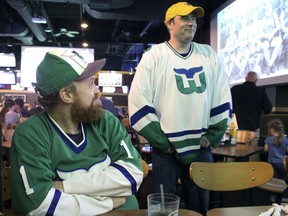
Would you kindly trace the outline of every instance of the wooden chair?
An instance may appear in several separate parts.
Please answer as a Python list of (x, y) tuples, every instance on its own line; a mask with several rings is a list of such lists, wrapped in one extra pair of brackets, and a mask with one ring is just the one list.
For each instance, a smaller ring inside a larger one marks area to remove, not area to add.
[[(286, 182), (282, 179), (277, 178), (273, 177), (271, 180), (264, 184), (257, 187), (261, 189), (269, 192), (276, 195), (278, 198), (279, 203), (281, 200), (282, 195), (284, 191), (287, 187), (287, 186)], [(286, 173), (288, 173), (288, 157), (286, 154), (283, 159), (283, 166)]]
[[(241, 191), (241, 204), (239, 205), (244, 205), (246, 196), (249, 200), (249, 204), (252, 202), (251, 195), (251, 190), (246, 191), (245, 189), (248, 189), (256, 187), (265, 183), (272, 179), (273, 175), (273, 167), (269, 163), (263, 162), (233, 162), (217, 163), (193, 162), (190, 166), (190, 177), (193, 182), (199, 187), (210, 191), (214, 191), (219, 192), (219, 203), (221, 207), (224, 205), (223, 200), (223, 192), (228, 191)], [(248, 193), (248, 196), (244, 195)]]
[(240, 144), (251, 144), (251, 141), (255, 138), (256, 134), (254, 131), (244, 130), (237, 130), (236, 135), (236, 142)]
[[(242, 144), (251, 145), (251, 143), (255, 137), (256, 136), (256, 132), (247, 130), (237, 130), (236, 135), (236, 141), (238, 144)], [(249, 157), (249, 161), (260, 161), (260, 152)]]
[(13, 208), (12, 203), (12, 199), (10, 187), (10, 167), (4, 167), (2, 168), (3, 170), (2, 183), (3, 183), (2, 187), (3, 195), (2, 199), (3, 203), (3, 214), (6, 216), (15, 216), (19, 215)]
[(122, 124), (126, 129), (128, 133), (131, 129), (130, 122), (129, 123), (129, 119), (127, 116), (125, 119), (124, 117), (121, 121)]
[[(143, 180), (136, 194), (135, 195), (138, 201), (139, 205), (139, 207), (143, 208), (147, 208), (147, 196), (146, 192), (147, 188), (147, 183), (149, 183), (150, 179), (150, 178), (145, 179), (148, 175), (149, 172), (148, 165), (145, 160), (142, 159), (142, 164), (143, 176)], [(150, 183), (149, 185), (151, 185)]]
[(8, 129), (4, 132), (3, 136), (5, 140), (6, 141), (12, 142), (10, 141), (12, 141), (12, 137), (14, 133), (15, 129)]
[(2, 124), (2, 132), (4, 140), (9, 141), (13, 140), (12, 139), (13, 133), (14, 135), (15, 128), (16, 128), (18, 124)]
[(190, 177), (192, 181), (201, 188), (213, 191), (233, 191), (247, 189), (259, 186), (271, 180), (273, 176), (274, 171), (272, 166), (268, 163), (264, 162), (238, 162), (216, 163), (194, 162), (190, 164)]
[(143, 178), (145, 178), (148, 174), (149, 168), (148, 170), (148, 165), (145, 160), (142, 159), (142, 166), (143, 174)]
[(3, 198), (4, 208), (9, 209), (11, 209), (11, 199), (12, 199), (10, 187), (10, 167), (2, 167), (3, 176), (2, 177), (2, 188)]

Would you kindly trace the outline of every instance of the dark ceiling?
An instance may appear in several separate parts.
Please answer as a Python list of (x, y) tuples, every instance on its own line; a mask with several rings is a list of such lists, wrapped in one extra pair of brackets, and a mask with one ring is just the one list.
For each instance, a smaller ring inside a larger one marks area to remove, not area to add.
[[(163, 23), (165, 12), (169, 6), (179, 1), (171, 0), (0, 0), (0, 52), (12, 52), (16, 54), (17, 65), (18, 70), (20, 66), (20, 54), (22, 45), (69, 47), (82, 47), (83, 40), (89, 43), (89, 48), (94, 48), (95, 59), (106, 57), (107, 59), (106, 69), (111, 70), (129, 70), (135, 67), (144, 50), (152, 44), (159, 43), (168, 39), (168, 33)], [(210, 14), (227, 0), (194, 0), (188, 2), (194, 5), (198, 5), (203, 7), (206, 13), (204, 18), (199, 18), (198, 23), (199, 32), (203, 28), (209, 26)], [(32, 22), (32, 17), (42, 17), (46, 19), (47, 24), (36, 24)], [(80, 26), (81, 20), (87, 20), (89, 25), (86, 30), (82, 30)], [(199, 36), (195, 38), (201, 43), (201, 39)]]

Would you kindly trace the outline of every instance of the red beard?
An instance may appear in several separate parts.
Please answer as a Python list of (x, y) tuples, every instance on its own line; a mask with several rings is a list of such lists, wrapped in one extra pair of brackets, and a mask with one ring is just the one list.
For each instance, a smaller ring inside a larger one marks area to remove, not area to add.
[(96, 103), (97, 97), (94, 97), (89, 107), (84, 107), (80, 100), (78, 99), (76, 100), (74, 104), (72, 104), (71, 111), (71, 113), (73, 120), (84, 123), (91, 123), (91, 122), (99, 120), (103, 115), (103, 109)]

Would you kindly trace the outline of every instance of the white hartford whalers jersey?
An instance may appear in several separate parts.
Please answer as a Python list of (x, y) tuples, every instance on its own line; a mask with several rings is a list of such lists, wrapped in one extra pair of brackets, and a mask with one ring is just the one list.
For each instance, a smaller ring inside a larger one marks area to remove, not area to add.
[(214, 147), (218, 146), (223, 135), (226, 130), (229, 117), (231, 110), (231, 102), (230, 91), (225, 72), (221, 68), (215, 52), (210, 46), (196, 43), (191, 43), (192, 48), (188, 55), (184, 57), (179, 54), (166, 42), (154, 46), (149, 50), (145, 52), (137, 68), (137, 71), (133, 80), (128, 101), (129, 113), (132, 127), (148, 140), (153, 146), (167, 152), (170, 144), (174, 147), (178, 157), (184, 164), (188, 164), (195, 158), (196, 158), (200, 148), (200, 139), (202, 135), (205, 135)]
[[(113, 116), (110, 112), (105, 111), (103, 118), (99, 121), (93, 123), (81, 124), (81, 132), (83, 136), (83, 140), (78, 144), (74, 143), (61, 129), (47, 113), (42, 113), (31, 117), (17, 127), (14, 134), (10, 153), (11, 161), (11, 173), (13, 205), (21, 214), (38, 215), (59, 215), (63, 216), (80, 215), (98, 215), (113, 209), (113, 204), (110, 197), (127, 197), (125, 205), (120, 208), (126, 209), (137, 208), (138, 206), (134, 196), (142, 181), (143, 176), (141, 165), (141, 159), (136, 149), (134, 148), (128, 135), (118, 119)], [(53, 189), (53, 181), (63, 181), (64, 192)]]

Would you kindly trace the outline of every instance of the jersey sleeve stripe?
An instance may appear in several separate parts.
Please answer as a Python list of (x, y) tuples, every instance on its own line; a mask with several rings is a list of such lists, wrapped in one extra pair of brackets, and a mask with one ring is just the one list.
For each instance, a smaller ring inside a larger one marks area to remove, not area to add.
[(136, 181), (130, 173), (123, 167), (115, 163), (112, 163), (111, 166), (112, 166), (120, 171), (128, 180), (131, 184), (131, 190), (132, 194), (135, 194), (137, 191), (137, 183)]
[(202, 134), (203, 132), (207, 132), (207, 129), (203, 128), (202, 129), (194, 130), (189, 130), (177, 132), (171, 133), (166, 133), (166, 135), (168, 138), (179, 137), (187, 135), (196, 134)]
[(216, 107), (212, 109), (211, 109), (210, 113), (210, 117), (216, 116), (217, 115), (223, 113), (228, 110), (231, 110), (230, 105), (230, 104), (228, 101), (227, 103), (221, 104), (221, 105)]
[(135, 125), (139, 120), (145, 116), (150, 113), (152, 113), (156, 114), (156, 112), (154, 108), (150, 106), (147, 105), (143, 107), (131, 116), (131, 126)]
[(53, 216), (56, 208), (61, 196), (61, 192), (59, 190), (55, 190), (55, 192), (51, 203), (47, 212), (45, 216)]

